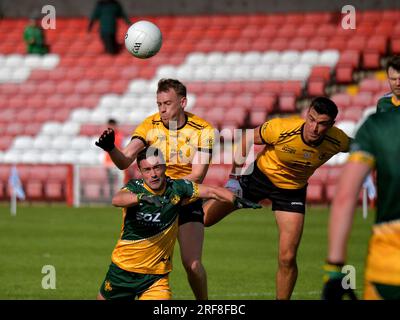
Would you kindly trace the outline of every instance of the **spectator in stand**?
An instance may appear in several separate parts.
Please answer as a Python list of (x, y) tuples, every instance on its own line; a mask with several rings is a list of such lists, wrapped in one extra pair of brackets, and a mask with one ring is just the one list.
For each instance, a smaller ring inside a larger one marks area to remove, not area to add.
[(28, 25), (25, 28), (23, 36), (25, 42), (27, 46), (27, 54), (39, 54), (43, 55), (49, 52), (49, 48), (45, 41), (45, 37), (43, 28), (42, 28), (37, 15), (35, 14), (30, 17)]
[(118, 18), (123, 18), (127, 25), (130, 26), (131, 22), (129, 18), (124, 11), (121, 5), (117, 1), (113, 0), (101, 0), (97, 2), (97, 3), (95, 8), (92, 13), (88, 27), (88, 32), (90, 32), (96, 19), (100, 21), (100, 26), (99, 31), (101, 39), (104, 45), (105, 52), (113, 55), (119, 53), (119, 46), (116, 39), (117, 31), (117, 22)]
[(376, 112), (378, 113), (382, 112), (399, 110), (400, 104), (400, 55), (396, 55), (391, 57), (388, 61), (386, 65), (386, 69), (388, 80), (390, 86), (391, 92), (385, 95), (379, 99)]

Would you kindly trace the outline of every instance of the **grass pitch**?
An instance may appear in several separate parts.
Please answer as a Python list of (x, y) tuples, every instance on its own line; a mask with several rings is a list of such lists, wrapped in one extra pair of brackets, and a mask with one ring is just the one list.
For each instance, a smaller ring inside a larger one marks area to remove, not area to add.
[[(112, 250), (120, 233), (122, 218), (121, 210), (110, 207), (91, 207), (74, 209), (61, 206), (19, 206), (16, 218), (10, 215), (8, 206), (4, 205), (0, 207), (0, 282), (2, 286), (0, 293), (0, 299), (95, 299), (101, 283), (107, 271)], [(274, 217), (269, 207), (261, 210), (241, 210), (232, 214), (214, 226), (206, 229), (203, 262), (207, 270), (210, 299), (275, 299), (275, 277), (277, 262), (277, 229)], [(322, 267), (326, 254), (326, 248), (328, 212), (328, 207), (308, 207), (302, 241), (298, 253), (299, 275), (292, 299), (319, 299), (322, 285)], [(364, 264), (370, 230), (373, 219), (372, 212), (365, 221), (357, 211), (349, 247), (347, 263), (353, 265), (357, 272), (357, 294), (362, 294)], [(194, 299), (180, 260), (178, 244), (175, 246), (174, 269), (170, 277), (174, 299)], [(42, 289), (42, 279), (47, 275), (41, 271), (44, 265), (54, 266), (56, 271), (56, 289)]]

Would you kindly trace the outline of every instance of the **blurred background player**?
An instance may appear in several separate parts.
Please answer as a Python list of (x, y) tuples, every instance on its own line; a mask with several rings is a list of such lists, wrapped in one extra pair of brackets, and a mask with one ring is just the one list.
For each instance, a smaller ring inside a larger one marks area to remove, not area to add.
[(400, 172), (398, 168), (400, 156), (400, 140), (392, 137), (398, 137), (400, 133), (400, 111), (387, 113), (378, 113), (370, 116), (360, 128), (351, 147), (351, 154), (341, 176), (331, 210), (329, 225), (328, 250), (327, 263), (324, 268), (326, 278), (322, 295), (322, 299), (340, 299), (350, 291), (343, 288), (342, 281), (344, 275), (341, 270), (346, 261), (346, 249), (359, 193), (363, 180), (372, 169), (376, 169), (378, 194), (376, 217), (369, 244), (365, 273), (364, 299), (400, 299), (400, 205), (398, 199), (398, 192), (400, 188)]
[(26, 44), (26, 52), (29, 54), (38, 54), (42, 55), (49, 52), (49, 48), (46, 43), (44, 31), (41, 25), (40, 20), (37, 14), (33, 14), (30, 18), (27, 26), (25, 27), (23, 37)]
[[(96, 144), (108, 152), (112, 160), (119, 169), (123, 170), (129, 167), (135, 160), (139, 152), (146, 146), (150, 145), (161, 149), (166, 158), (167, 169), (166, 174), (170, 177), (176, 179), (186, 179), (200, 184), (206, 175), (211, 158), (214, 139), (214, 130), (208, 122), (190, 113), (184, 111), (187, 104), (187, 97), (186, 87), (176, 79), (162, 79), (158, 82), (157, 97), (158, 113), (152, 115), (145, 119), (136, 129), (129, 144), (121, 151), (114, 143), (114, 131), (110, 129), (103, 133)], [(182, 262), (187, 273), (189, 282), (196, 299), (208, 299), (207, 282), (206, 272), (201, 260), (204, 237), (204, 225), (203, 218), (204, 214), (201, 201), (196, 201), (181, 208), (179, 215), (179, 240)]]
[(395, 55), (395, 56), (390, 57), (386, 65), (386, 70), (389, 84), (391, 92), (385, 95), (379, 99), (377, 106), (377, 113), (382, 112), (391, 111), (399, 109), (400, 105), (400, 55)]
[(161, 151), (157, 148), (149, 147), (142, 150), (137, 156), (137, 163), (144, 179), (131, 179), (115, 196), (112, 202), (114, 206), (123, 207), (123, 226), (121, 236), (112, 254), (112, 263), (100, 289), (98, 299), (124, 299), (137, 297), (141, 300), (160, 300), (171, 299), (171, 292), (168, 281), (168, 276), (172, 269), (172, 256), (176, 238), (178, 234), (178, 209), (182, 204), (195, 201), (200, 198), (210, 198), (231, 203), (237, 208), (251, 207), (256, 208), (260, 206), (235, 196), (232, 192), (224, 188), (208, 186), (181, 179), (175, 180), (166, 176), (166, 164)]
[[(109, 192), (110, 202), (114, 194), (114, 192), (116, 184), (119, 180), (120, 174), (121, 176), (121, 171), (117, 168), (110, 157), (109, 153), (105, 153), (104, 158), (104, 166), (106, 167), (107, 175), (109, 186)], [(123, 136), (121, 133), (118, 129), (118, 125), (116, 120), (114, 119), (109, 119), (107, 123), (108, 128), (110, 128), (114, 131), (115, 139), (115, 145), (119, 148), (123, 147), (122, 146), (123, 140)]]
[[(340, 152), (347, 152), (349, 148), (350, 138), (341, 130), (333, 126), (338, 112), (337, 106), (329, 98), (319, 97), (312, 101), (305, 120), (299, 117), (283, 118), (276, 118), (268, 121), (254, 130), (254, 144), (265, 144), (264, 150), (260, 152), (255, 162), (243, 176), (236, 175), (240, 166), (236, 162), (233, 167), (231, 177), (226, 186), (237, 194), (255, 202), (269, 198), (272, 202), (272, 210), (274, 211), (279, 232), (279, 246), (278, 269), (276, 280), (276, 299), (290, 299), (296, 282), (298, 272), (296, 258), (303, 230), (306, 201), (307, 181), (314, 171), (336, 154)], [(209, 226), (214, 224), (233, 210), (228, 205), (210, 201), (206, 205), (205, 225)], [(242, 150), (248, 150), (250, 142), (242, 139)]]
[(101, 40), (103, 43), (105, 52), (113, 55), (118, 53), (120, 45), (118, 43), (116, 38), (117, 32), (117, 24), (118, 18), (122, 18), (129, 27), (131, 22), (128, 16), (123, 9), (119, 2), (115, 0), (101, 0), (97, 2), (97, 3), (91, 15), (90, 21), (88, 27), (88, 31), (90, 32), (92, 28), (95, 21), (99, 19), (100, 23), (99, 32)]

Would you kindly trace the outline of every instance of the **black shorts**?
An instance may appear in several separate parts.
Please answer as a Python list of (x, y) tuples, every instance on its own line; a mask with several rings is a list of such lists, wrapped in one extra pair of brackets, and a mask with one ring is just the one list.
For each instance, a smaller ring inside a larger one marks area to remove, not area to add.
[(249, 175), (242, 175), (239, 181), (243, 191), (243, 197), (254, 202), (258, 202), (267, 198), (272, 201), (272, 211), (281, 211), (296, 212), (304, 214), (305, 210), (306, 197), (307, 185), (301, 189), (283, 189), (276, 186), (271, 182), (265, 174), (262, 172), (254, 162), (254, 171)]
[(178, 209), (179, 211), (179, 225), (186, 224), (184, 223), (191, 222), (200, 222), (204, 225), (204, 215), (203, 206), (202, 208), (203, 200), (199, 199), (187, 205), (182, 206)]

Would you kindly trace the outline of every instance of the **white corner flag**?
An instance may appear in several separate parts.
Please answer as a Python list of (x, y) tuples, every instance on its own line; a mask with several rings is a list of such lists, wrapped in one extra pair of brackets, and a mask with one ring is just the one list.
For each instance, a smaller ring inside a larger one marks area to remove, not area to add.
[(375, 185), (374, 184), (373, 179), (371, 174), (369, 174), (365, 179), (363, 183), (363, 215), (364, 219), (366, 219), (368, 214), (368, 199), (373, 200), (376, 198), (376, 194), (377, 194)]
[(23, 200), (25, 199), (25, 195), (19, 175), (16, 166), (12, 166), (8, 182), (11, 189), (11, 206), (10, 210), (11, 214), (15, 216), (16, 215), (17, 203), (17, 198)]

